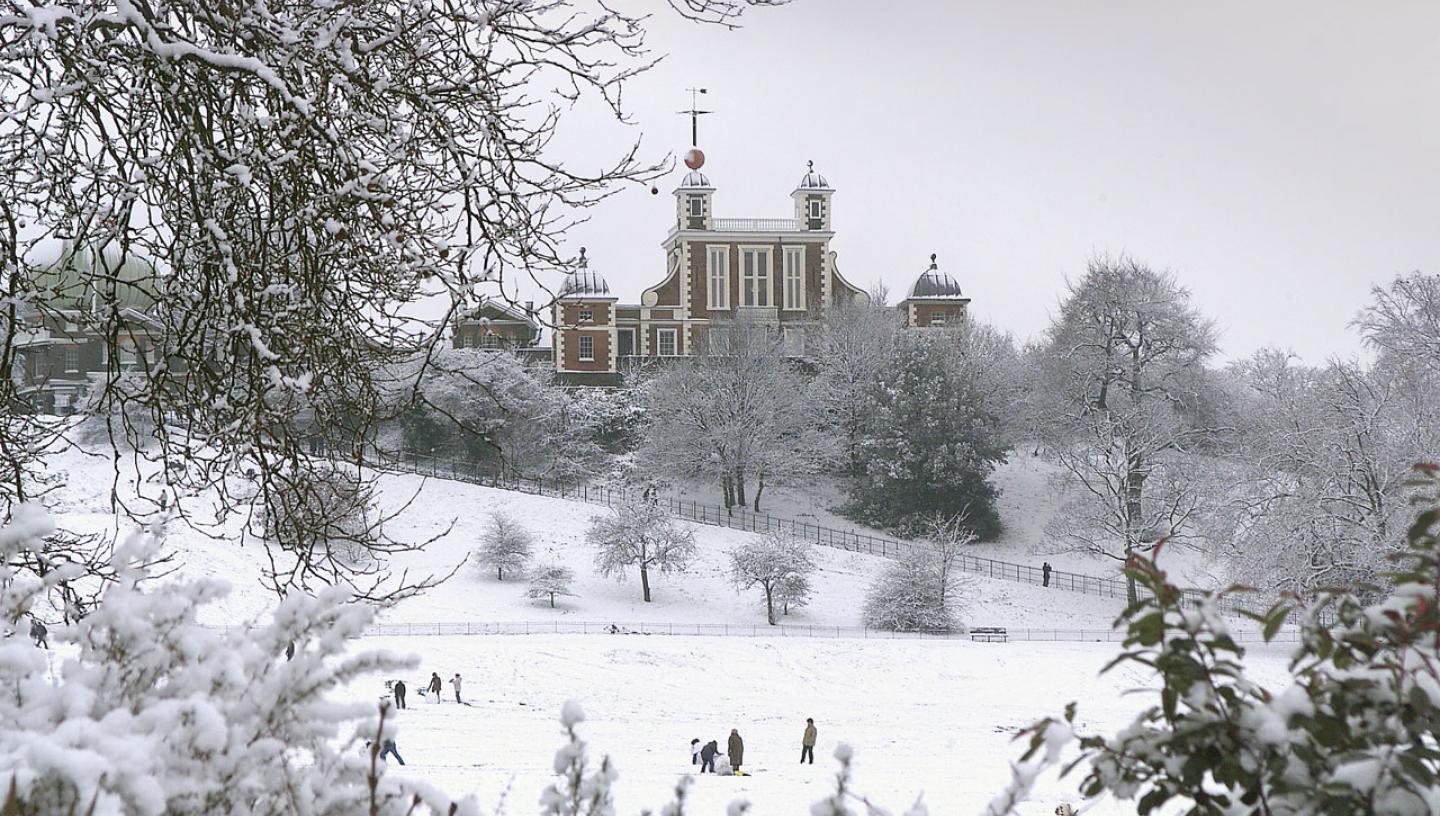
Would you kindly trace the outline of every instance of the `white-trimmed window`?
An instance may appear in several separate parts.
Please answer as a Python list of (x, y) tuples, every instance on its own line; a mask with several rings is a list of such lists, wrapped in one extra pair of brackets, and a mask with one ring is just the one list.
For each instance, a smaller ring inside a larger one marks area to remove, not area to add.
[(787, 310), (802, 310), (806, 309), (805, 294), (804, 246), (800, 246), (784, 247), (783, 256), (783, 308)]
[(594, 313), (592, 308), (582, 308), (578, 310), (578, 322), (594, 322)]
[(492, 332), (483, 335), (480, 339), (480, 347), (483, 349), (495, 350), (501, 348), (501, 338)]
[(594, 361), (594, 338), (588, 335), (581, 335), (578, 340), (579, 361)]
[(80, 350), (78, 346), (67, 346), (64, 350), (64, 371), (67, 373), (79, 372)]
[(676, 356), (678, 352), (678, 329), (668, 328), (670, 329), (657, 329), (656, 335), (657, 341), (657, 354), (660, 356)]
[(821, 199), (815, 198), (809, 199), (809, 218), (813, 220), (819, 220), (823, 219), (823, 204)]
[(703, 217), (703, 199), (699, 196), (693, 196), (689, 198), (689, 215), (694, 218), (699, 218)]
[(947, 316), (945, 312), (937, 310), (931, 313), (930, 325), (935, 326), (944, 326), (946, 323), (946, 318)]
[(742, 247), (740, 251), (741, 265), (741, 305), (749, 307), (772, 307), (771, 247)]
[(707, 247), (707, 264), (707, 309), (712, 310), (729, 310), (729, 276), (728, 271), (729, 249), (728, 245)]

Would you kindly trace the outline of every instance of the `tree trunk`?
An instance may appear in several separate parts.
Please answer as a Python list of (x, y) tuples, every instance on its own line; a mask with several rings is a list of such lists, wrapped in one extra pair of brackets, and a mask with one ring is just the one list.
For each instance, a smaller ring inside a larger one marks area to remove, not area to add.
[(497, 567), (497, 580), (503, 581), (503, 567)]
[(761, 496), (765, 487), (763, 474), (757, 477), (757, 487), (753, 502), (753, 510), (757, 513), (761, 512)]
[(651, 603), (651, 596), (650, 587), (648, 579), (648, 569), (643, 563), (640, 568), (643, 597), (644, 602)]
[(550, 605), (552, 609), (555, 608), (555, 593), (550, 593)]
[(772, 626), (777, 624), (774, 608), (772, 585), (766, 583), (764, 587), (767, 610), (767, 621)]
[(734, 479), (735, 483), (735, 494), (736, 504), (743, 508), (747, 503), (745, 488), (745, 474), (743, 466), (736, 466)]
[(733, 481), (731, 475), (727, 472), (722, 478), (722, 484), (724, 503), (728, 515), (734, 504), (734, 496)]

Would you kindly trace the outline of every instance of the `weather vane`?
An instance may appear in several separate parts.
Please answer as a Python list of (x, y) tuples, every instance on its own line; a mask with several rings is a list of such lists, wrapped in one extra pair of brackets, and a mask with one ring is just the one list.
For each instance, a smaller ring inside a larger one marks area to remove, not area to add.
[(691, 109), (677, 112), (682, 115), (690, 115), (692, 122), (692, 146), (698, 147), (698, 116), (711, 113), (712, 111), (698, 109), (698, 96), (708, 93), (706, 88), (689, 88), (685, 90), (690, 91), (692, 98)]

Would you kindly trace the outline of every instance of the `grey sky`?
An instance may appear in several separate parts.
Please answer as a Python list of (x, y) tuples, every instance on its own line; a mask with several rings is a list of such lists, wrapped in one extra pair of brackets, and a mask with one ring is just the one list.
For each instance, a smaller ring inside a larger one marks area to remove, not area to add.
[[(721, 217), (789, 216), (791, 191), (810, 158), (835, 186), (836, 249), (842, 274), (865, 288), (882, 279), (899, 296), (935, 254), (972, 296), (975, 315), (1025, 338), (1043, 330), (1065, 284), (1094, 253), (1126, 253), (1178, 274), (1203, 310), (1218, 321), (1227, 358), (1267, 345), (1293, 348), (1312, 362), (1358, 348), (1347, 324), (1376, 282), (1416, 269), (1440, 273), (1440, 4), (1432, 2), (879, 2), (875, 0), (796, 0), (791, 6), (750, 12), (739, 32), (699, 26), (657, 13), (650, 45), (671, 54), (658, 69), (632, 82), (625, 99), (649, 150), (683, 152), (689, 141), (685, 86), (709, 87), (700, 139)], [(632, 189), (602, 205), (575, 235), (625, 302), (664, 275), (660, 243), (672, 219), (676, 173), (662, 183), (660, 196)], [(580, 138), (603, 156), (606, 138)]]

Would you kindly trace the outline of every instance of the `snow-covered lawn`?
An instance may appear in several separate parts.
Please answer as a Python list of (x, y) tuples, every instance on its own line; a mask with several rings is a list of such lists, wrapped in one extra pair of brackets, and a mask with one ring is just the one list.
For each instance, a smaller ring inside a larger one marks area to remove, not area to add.
[[(510, 814), (532, 813), (561, 740), (558, 712), (566, 699), (579, 700), (589, 717), (581, 731), (596, 753), (609, 753), (619, 768), (618, 813), (661, 807), (679, 775), (692, 771), (687, 744), (693, 738), (724, 744), (731, 727), (743, 735), (748, 778), (703, 776), (693, 790), (694, 814), (720, 814), (731, 799), (748, 798), (755, 802), (754, 816), (796, 816), (825, 794), (837, 767), (830, 755), (842, 740), (856, 748), (856, 790), (900, 812), (922, 793), (933, 815), (978, 814), (1009, 778), (1008, 766), (1024, 749), (1011, 741), (1015, 731), (1077, 699), (1082, 728), (1114, 731), (1151, 700), (1121, 693), (1147, 682), (1139, 668), (1126, 667), (1097, 678), (1099, 669), (1118, 652), (1115, 644), (833, 641), (619, 635), (366, 638), (358, 645), (418, 654), (423, 662), (407, 679), (411, 710), (399, 713), (398, 746), (408, 765), (395, 771), (441, 785), (452, 793), (475, 792), (487, 807), (505, 797)], [(1046, 778), (1020, 814), (1050, 814), (1060, 801), (1077, 802), (1076, 780)], [(461, 672), (470, 706), (456, 706), (447, 681), (442, 704), (423, 700), (416, 692), (432, 670), (447, 679)], [(1271, 646), (1251, 653), (1249, 663), (1260, 681), (1278, 682), (1284, 671), (1284, 652)], [(813, 716), (820, 732), (814, 767), (798, 765), (804, 718)], [(359, 700), (384, 692), (379, 679), (350, 691)], [(1135, 812), (1110, 801), (1088, 811), (1095, 816)]]

